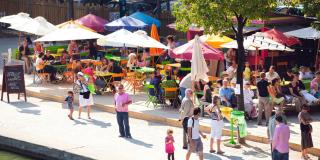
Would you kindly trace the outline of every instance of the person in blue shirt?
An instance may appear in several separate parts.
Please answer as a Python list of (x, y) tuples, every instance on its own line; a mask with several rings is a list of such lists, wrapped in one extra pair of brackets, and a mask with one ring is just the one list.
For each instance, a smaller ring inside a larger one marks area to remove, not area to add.
[(230, 107), (232, 107), (232, 99), (234, 95), (234, 90), (228, 86), (228, 82), (229, 83), (227, 80), (223, 80), (223, 85), (219, 90), (219, 94), (221, 98), (221, 101), (222, 105)]
[(154, 89), (155, 93), (154, 93), (156, 96), (159, 102), (160, 100), (161, 102), (161, 94), (162, 92), (160, 84), (162, 80), (162, 77), (160, 73), (160, 70), (157, 69), (156, 71), (155, 69), (154, 76), (151, 81), (150, 84), (154, 85)]

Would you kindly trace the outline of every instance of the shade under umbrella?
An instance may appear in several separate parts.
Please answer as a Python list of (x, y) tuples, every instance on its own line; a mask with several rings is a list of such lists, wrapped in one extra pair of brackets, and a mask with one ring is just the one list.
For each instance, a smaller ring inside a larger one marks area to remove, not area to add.
[(87, 28), (83, 26), (78, 24), (73, 21), (69, 21), (69, 22), (60, 28), (34, 41), (61, 41), (76, 40), (95, 39), (102, 38), (103, 36), (103, 35), (93, 32), (90, 30), (84, 28)]
[[(195, 38), (187, 43), (174, 49), (173, 50), (172, 54), (170, 56), (173, 58), (177, 58), (187, 60), (191, 60), (193, 55), (193, 53), (196, 43)], [(223, 60), (224, 58), (223, 52), (218, 49), (213, 48), (207, 44), (199, 40), (200, 41), (199, 44), (201, 51), (201, 52), (205, 58), (205, 59), (212, 60)]]
[(53, 31), (58, 29), (56, 26), (50, 23), (44, 18), (39, 16), (33, 19), (31, 19), (22, 24), (15, 24), (9, 27), (9, 28), (24, 32), (25, 32), (37, 35), (41, 35), (41, 36), (49, 33)]
[(108, 30), (112, 31), (120, 29), (132, 30), (136, 30), (144, 28), (148, 26), (147, 24), (135, 18), (129, 16), (125, 16), (121, 18), (120, 18), (106, 24), (105, 25), (105, 29)]
[(0, 22), (3, 23), (7, 23), (13, 25), (17, 25), (22, 24), (32, 19), (33, 18), (29, 17), (29, 14), (21, 12), (15, 15), (13, 15), (2, 17), (0, 18)]
[(295, 37), (305, 39), (320, 39), (320, 31), (315, 29), (311, 27), (306, 27), (308, 28), (304, 28), (288, 32), (283, 33), (286, 35)]
[(202, 52), (202, 48), (201, 43), (203, 43), (199, 40), (199, 36), (197, 34), (194, 40), (194, 45), (192, 54), (191, 73), (191, 79), (194, 81), (198, 81), (201, 79), (207, 82), (209, 81), (208, 78), (207, 72), (209, 72), (209, 70), (203, 54)]
[(100, 17), (93, 14), (89, 14), (76, 20), (74, 21), (85, 26), (94, 30), (98, 32), (104, 32), (104, 25), (109, 22), (108, 21)]

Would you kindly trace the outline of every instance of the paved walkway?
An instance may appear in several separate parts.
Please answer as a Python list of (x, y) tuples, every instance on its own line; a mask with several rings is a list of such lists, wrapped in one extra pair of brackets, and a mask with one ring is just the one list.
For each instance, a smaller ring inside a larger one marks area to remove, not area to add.
[[(170, 107), (164, 107), (166, 108), (161, 107), (155, 108), (152, 106), (146, 107), (145, 103), (147, 98), (144, 93), (136, 93), (136, 95), (129, 91), (133, 98), (134, 103), (130, 106), (130, 110), (137, 112), (146, 114), (151, 115), (165, 117), (174, 119), (178, 119), (178, 110)], [(32, 75), (25, 75), (27, 89), (36, 92), (56, 96), (65, 96), (68, 90), (72, 90), (72, 84), (38, 84), (36, 85), (32, 83), (33, 77)], [(290, 142), (297, 143), (295, 144), (300, 144), (301, 139), (300, 136), (300, 132), (299, 125), (297, 117), (297, 113), (293, 112), (287, 112), (289, 125), (290, 126), (291, 134)], [(316, 148), (320, 148), (320, 108), (313, 108), (311, 113), (315, 121), (313, 122), (314, 132), (312, 133), (314, 145)], [(255, 121), (248, 121), (248, 134), (257, 135), (255, 136), (265, 137), (267, 136), (266, 132), (267, 130), (265, 126), (257, 126)], [(94, 98), (96, 104), (101, 104), (109, 106), (113, 106), (113, 98), (111, 94), (100, 96), (102, 95), (95, 95)], [(210, 118), (203, 118), (202, 123), (204, 125), (210, 126)], [(228, 129), (229, 127), (229, 123), (226, 123), (225, 128)], [(15, 96), (11, 95), (11, 99), (14, 99)], [(0, 74), (0, 78), (2, 79), (2, 74)]]
[[(127, 160), (156, 159), (166, 159), (166, 155), (164, 152), (164, 139), (168, 126), (157, 123), (153, 123), (135, 119), (130, 119), (131, 131), (133, 139), (124, 139), (118, 137), (118, 129), (115, 116), (114, 114), (93, 110), (92, 117), (92, 121), (85, 118), (72, 121), (68, 119), (67, 114), (68, 110), (64, 108), (62, 104), (56, 102), (48, 101), (36, 98), (28, 97), (28, 102), (14, 100), (9, 104), (0, 101), (0, 113), (2, 113), (0, 117), (0, 135), (6, 136), (26, 141), (51, 147), (97, 159), (118, 159)], [(240, 149), (235, 149), (224, 147), (225, 155), (221, 156), (208, 153), (209, 140), (204, 140), (205, 159), (210, 160), (225, 160), (229, 159), (238, 160), (248, 159), (253, 160), (269, 160), (270, 145), (263, 144), (247, 141), (248, 144)], [(175, 153), (176, 159), (184, 159), (186, 151), (181, 149), (182, 137), (182, 128), (171, 127), (174, 131), (176, 151)], [(290, 151), (290, 159), (297, 159), (299, 153), (294, 151)], [(194, 154), (191, 159), (197, 159)], [(318, 158), (312, 157), (313, 160)], [(86, 117), (84, 113), (83, 117)]]

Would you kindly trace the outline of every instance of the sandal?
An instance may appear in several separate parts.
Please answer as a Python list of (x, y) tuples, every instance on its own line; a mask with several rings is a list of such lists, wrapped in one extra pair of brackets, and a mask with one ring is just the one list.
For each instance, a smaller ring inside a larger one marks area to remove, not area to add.
[(219, 151), (216, 153), (221, 155), (225, 153), (226, 152), (220, 151)]
[(213, 150), (209, 150), (210, 153), (215, 153), (217, 151)]

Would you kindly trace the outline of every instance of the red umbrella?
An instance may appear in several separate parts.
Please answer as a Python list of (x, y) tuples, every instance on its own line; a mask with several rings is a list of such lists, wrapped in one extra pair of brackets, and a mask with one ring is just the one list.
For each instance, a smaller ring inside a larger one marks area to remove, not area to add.
[(301, 44), (301, 43), (298, 38), (293, 37), (289, 37), (285, 35), (281, 32), (275, 29), (273, 29), (263, 32), (264, 36), (284, 45), (291, 46), (297, 44)]
[(104, 25), (109, 22), (108, 21), (104, 19), (93, 14), (89, 14), (76, 20), (75, 21), (80, 24), (81, 24), (98, 32), (104, 32)]
[[(173, 58), (177, 58), (187, 60), (191, 60), (192, 58), (192, 54), (194, 50), (194, 40), (192, 40), (187, 43), (181, 46), (174, 49), (173, 48), (173, 52), (170, 56)], [(203, 42), (200, 41), (200, 46), (205, 59), (208, 60), (222, 60), (224, 59), (224, 55), (223, 52), (218, 49), (213, 48), (207, 44)]]

